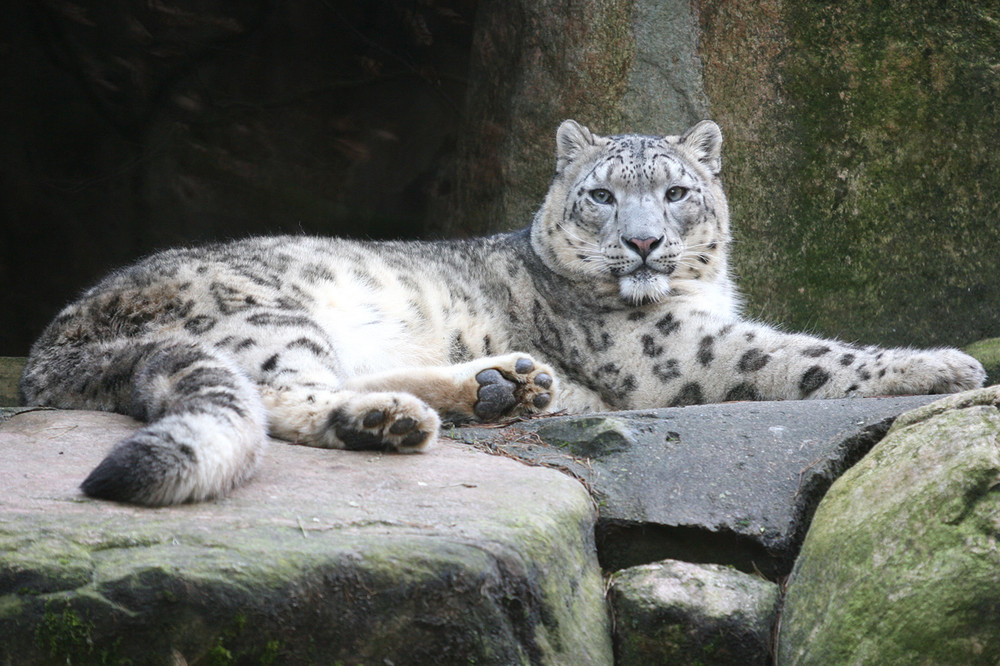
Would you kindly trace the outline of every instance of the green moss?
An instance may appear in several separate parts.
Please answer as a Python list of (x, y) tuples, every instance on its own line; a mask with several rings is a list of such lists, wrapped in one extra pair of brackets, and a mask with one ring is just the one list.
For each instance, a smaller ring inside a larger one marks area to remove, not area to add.
[(1000, 383), (1000, 337), (979, 341), (965, 347), (964, 351), (971, 355), (982, 363), (988, 374), (986, 384), (991, 385)]
[(555, 421), (542, 425), (537, 432), (538, 436), (548, 444), (569, 450), (572, 455), (583, 458), (598, 458), (620, 452), (628, 448), (635, 441), (625, 423), (617, 419), (606, 417), (582, 417)]
[(20, 405), (18, 389), (18, 384), (27, 359), (22, 357), (4, 357), (0, 356), (0, 407), (12, 407)]
[(590, 22), (588, 39), (593, 39), (598, 49), (585, 49), (583, 65), (584, 79), (574, 102), (575, 112), (602, 127), (615, 128), (621, 127), (624, 119), (620, 103), (624, 93), (635, 50), (632, 26), (635, 0), (613, 0), (609, 2), (594, 2), (594, 21)]
[(226, 666), (239, 663), (257, 664), (264, 666), (279, 663), (282, 656), (283, 646), (282, 641), (275, 639), (268, 640), (264, 637), (257, 635), (246, 614), (238, 613), (234, 617), (229, 627), (218, 637), (217, 641), (197, 663), (209, 666)]
[[(994, 443), (1000, 430), (1000, 414), (994, 404), (970, 404), (962, 408), (913, 419), (893, 430), (870, 454), (835, 483), (818, 508), (790, 582), (783, 616), (780, 655), (781, 663), (995, 663), (1000, 652), (1000, 629), (994, 621), (1000, 611), (996, 571), (1000, 565), (1000, 544), (995, 519), (1000, 510), (1000, 496), (992, 490), (1000, 470), (1000, 456)], [(983, 403), (988, 391), (978, 392)]]
[(262, 666), (269, 666), (273, 664), (278, 664), (281, 656), (282, 648), (282, 641), (275, 639), (266, 642), (260, 655), (259, 662)]
[(6, 594), (0, 597), (0, 620), (7, 618), (12, 618), (17, 616), (23, 609), (23, 602), (19, 597), (20, 593), (15, 594)]
[(45, 613), (35, 632), (36, 645), (51, 657), (67, 663), (105, 665), (131, 663), (118, 656), (118, 646), (121, 640), (116, 640), (110, 647), (102, 648), (96, 647), (92, 635), (93, 623), (81, 616), (67, 603), (60, 611), (56, 603), (46, 605)]
[(991, 147), (1000, 121), (1000, 73), (992, 59), (1000, 40), (1000, 9), (996, 5), (917, 3), (751, 3), (739, 0), (725, 3), (707, 2), (702, 11), (706, 35), (706, 84), (713, 108), (726, 134), (726, 174), (737, 240), (734, 262), (751, 311), (790, 326), (864, 341), (904, 344), (962, 344), (1000, 331), (1000, 284), (996, 280), (1000, 227), (994, 224), (999, 184), (988, 175), (1000, 171), (1000, 155)]

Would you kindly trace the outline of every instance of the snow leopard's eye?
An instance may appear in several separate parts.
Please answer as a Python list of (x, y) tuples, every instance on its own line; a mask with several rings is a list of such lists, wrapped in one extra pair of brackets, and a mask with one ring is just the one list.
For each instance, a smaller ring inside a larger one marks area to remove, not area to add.
[(689, 190), (687, 188), (679, 186), (673, 186), (667, 190), (666, 195), (667, 202), (676, 202), (682, 199), (686, 195)]
[(589, 194), (594, 201), (600, 204), (612, 204), (615, 200), (614, 195), (609, 190), (601, 188), (590, 190)]

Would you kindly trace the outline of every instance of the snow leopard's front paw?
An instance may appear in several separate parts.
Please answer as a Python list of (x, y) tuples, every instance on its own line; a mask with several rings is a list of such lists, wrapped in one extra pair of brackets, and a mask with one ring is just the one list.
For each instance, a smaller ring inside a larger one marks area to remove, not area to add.
[(322, 438), (322, 445), (351, 450), (369, 450), (401, 452), (405, 453), (421, 451), (435, 440), (440, 426), (440, 419), (437, 413), (422, 401), (412, 395), (401, 393), (358, 393), (331, 412)]
[(551, 368), (536, 361), (526, 354), (515, 353), (481, 360), (487, 367), (475, 374), (475, 381), (478, 386), (473, 411), (476, 417), (483, 421), (492, 421), (502, 417), (541, 411), (549, 407), (552, 402), (555, 380)]

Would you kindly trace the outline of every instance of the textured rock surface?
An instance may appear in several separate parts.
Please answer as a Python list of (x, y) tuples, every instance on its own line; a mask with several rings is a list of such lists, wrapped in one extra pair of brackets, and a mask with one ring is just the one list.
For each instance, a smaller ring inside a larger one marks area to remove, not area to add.
[(834, 484), (818, 509), (788, 586), (779, 639), (779, 664), (996, 664), (1000, 659), (1000, 387), (954, 395), (902, 416), (869, 455)]
[(787, 326), (874, 343), (925, 346), (939, 344), (961, 345), (1000, 334), (1000, 227), (996, 226), (1000, 155), (993, 147), (1000, 123), (1000, 72), (994, 56), (1000, 46), (1000, 5), (990, 3), (943, 4), (930, 0), (901, 3), (872, 3), (865, 0), (809, 4), (784, 0), (704, 0), (698, 3), (701, 28), (699, 47), (706, 95), (725, 135), (724, 172), (735, 227), (734, 265), (748, 299), (748, 311)]
[(789, 572), (815, 506), (832, 481), (849, 465), (861, 458), (884, 433), (897, 414), (935, 400), (928, 396), (896, 398), (720, 404), (635, 412), (553, 418), (526, 422), (507, 429), (461, 429), (454, 436), (523, 460), (560, 467), (583, 479), (599, 505), (598, 539), (601, 561), (606, 568), (617, 569), (667, 558), (734, 565), (744, 571), (778, 576)]
[(777, 584), (718, 565), (703, 565), (667, 560), (623, 570), (613, 576), (609, 594), (614, 619), (616, 666), (648, 666), (654, 664), (711, 664), (715, 666), (763, 666), (769, 662), (771, 636), (778, 609), (780, 595)]
[(525, 227), (544, 197), (554, 166), (553, 136), (561, 120), (572, 117), (600, 132), (680, 133), (709, 114), (696, 53), (698, 37), (697, 17), (691, 3), (679, 0), (515, 0), (479, 4), (470, 67), (470, 85), (456, 190), (449, 210), (443, 214), (444, 230), (453, 233), (506, 230)]
[(16, 357), (4, 357), (0, 356), (0, 407), (9, 407), (19, 405), (18, 386), (19, 379), (26, 362), (26, 358)]
[(427, 455), (395, 456), (321, 450), (274, 443), (256, 479), (223, 501), (154, 510), (84, 500), (76, 486), (112, 443), (136, 426), (127, 417), (91, 412), (27, 411), (9, 418), (0, 428), (0, 663), (175, 663), (194, 662), (401, 664), (611, 663), (610, 631), (593, 543), (593, 506), (582, 486), (554, 470), (532, 468), (446, 443)]

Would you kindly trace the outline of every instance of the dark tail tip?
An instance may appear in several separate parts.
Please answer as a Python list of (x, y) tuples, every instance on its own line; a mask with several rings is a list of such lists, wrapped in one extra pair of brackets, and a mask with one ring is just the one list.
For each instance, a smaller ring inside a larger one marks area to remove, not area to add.
[(80, 487), (85, 494), (93, 498), (128, 503), (137, 503), (137, 498), (141, 493), (141, 487), (130, 475), (128, 470), (123, 468), (109, 456), (94, 469), (83, 482)]
[(81, 485), (82, 491), (90, 497), (124, 503), (159, 506), (180, 502), (162, 492), (171, 470), (170, 456), (162, 447), (134, 437), (118, 444), (98, 466), (94, 468)]

